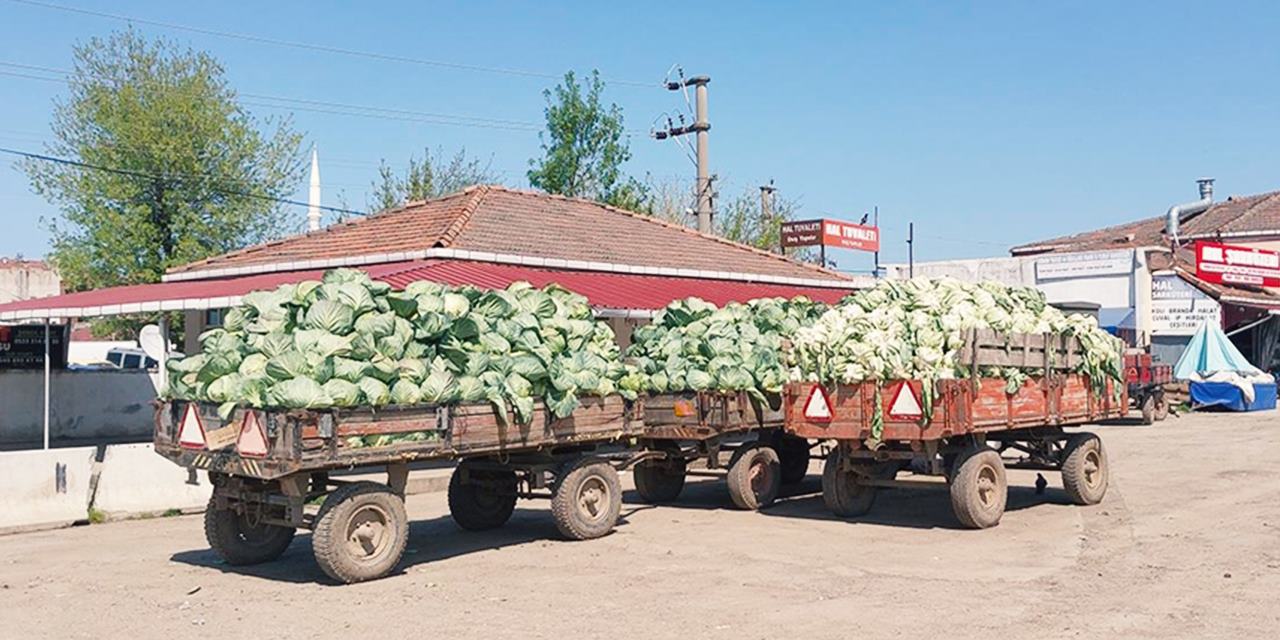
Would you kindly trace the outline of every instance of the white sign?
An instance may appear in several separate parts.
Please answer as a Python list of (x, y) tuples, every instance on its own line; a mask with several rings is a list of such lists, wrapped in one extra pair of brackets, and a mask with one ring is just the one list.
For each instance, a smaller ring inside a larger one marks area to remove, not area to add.
[(912, 420), (921, 418), (923, 414), (922, 406), (914, 391), (908, 383), (902, 382), (899, 386), (895, 396), (890, 406), (889, 415), (892, 419), (905, 420)]
[(813, 385), (803, 413), (804, 416), (807, 420), (815, 422), (830, 422), (833, 417), (833, 410), (829, 399), (826, 394), (824, 389), (819, 385)]
[(1037, 280), (1081, 278), (1108, 275), (1127, 275), (1133, 271), (1133, 256), (1130, 250), (1050, 255), (1037, 259), (1035, 263), (1036, 276)]
[(1152, 335), (1183, 336), (1192, 335), (1204, 323), (1221, 324), (1221, 304), (1175, 275), (1153, 276), (1152, 283), (1152, 292), (1151, 327)]

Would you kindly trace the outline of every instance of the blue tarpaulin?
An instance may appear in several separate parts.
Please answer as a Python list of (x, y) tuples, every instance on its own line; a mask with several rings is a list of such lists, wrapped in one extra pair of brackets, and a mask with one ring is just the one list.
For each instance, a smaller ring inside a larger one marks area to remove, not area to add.
[(1225, 371), (1239, 372), (1243, 374), (1255, 373), (1259, 370), (1245, 358), (1220, 328), (1215, 324), (1206, 322), (1198, 328), (1174, 368), (1174, 376), (1178, 379), (1186, 380), (1201, 376), (1207, 376), (1216, 372)]
[(1236, 411), (1254, 411), (1275, 409), (1277, 402), (1277, 384), (1253, 383), (1254, 398), (1252, 402), (1248, 402), (1239, 386), (1225, 382), (1191, 382), (1190, 387), (1190, 397), (1192, 406), (1198, 408), (1212, 406), (1217, 406)]

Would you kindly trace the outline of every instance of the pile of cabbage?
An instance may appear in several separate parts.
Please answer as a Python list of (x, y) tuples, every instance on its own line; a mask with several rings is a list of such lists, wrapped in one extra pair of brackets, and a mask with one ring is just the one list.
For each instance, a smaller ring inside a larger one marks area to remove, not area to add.
[(624, 381), (628, 384), (642, 384), (645, 391), (657, 394), (690, 391), (745, 391), (764, 403), (779, 394), (789, 377), (783, 352), (784, 342), (802, 328), (815, 322), (828, 307), (803, 297), (791, 298), (764, 298), (742, 303), (730, 303), (721, 308), (696, 297), (672, 302), (656, 316), (653, 323), (636, 329), (628, 353), (628, 363), (635, 365), (641, 375)]
[(616, 382), (626, 374), (611, 328), (596, 321), (586, 299), (554, 285), (539, 289), (523, 281), (495, 291), (418, 281), (399, 291), (354, 269), (328, 271), (322, 279), (247, 294), (223, 317), (223, 325), (200, 335), (201, 353), (169, 362), (169, 397), (219, 403), (225, 416), (235, 407), (319, 409), (340, 407), (491, 402), (501, 420), (512, 413), (520, 423), (530, 422), (538, 399), (556, 416), (565, 417), (579, 406), (579, 395), (636, 394), (619, 390)]
[[(919, 280), (881, 281), (876, 287), (851, 294), (813, 323), (796, 331), (790, 356), (791, 379), (851, 383), (872, 380), (918, 379), (928, 382), (970, 375), (963, 363), (957, 362), (957, 355), (963, 344), (963, 333), (970, 329), (991, 329), (1005, 333), (1068, 335), (1079, 339), (1085, 354), (1075, 371), (1088, 375), (1097, 386), (1105, 385), (1107, 379), (1122, 381), (1121, 357), (1122, 343), (1099, 327), (1093, 317), (1065, 314), (1047, 304), (1044, 294), (1035, 288), (1012, 287), (992, 282), (973, 284), (947, 279)], [(1036, 369), (982, 367), (979, 375), (1007, 380), (1007, 392), (1015, 393)]]

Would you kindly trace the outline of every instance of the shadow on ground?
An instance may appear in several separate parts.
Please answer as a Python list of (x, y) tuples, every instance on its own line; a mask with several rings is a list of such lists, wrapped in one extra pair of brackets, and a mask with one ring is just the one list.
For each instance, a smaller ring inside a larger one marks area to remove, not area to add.
[[(822, 500), (820, 476), (812, 474), (799, 484), (783, 487), (777, 502), (759, 512), (765, 516), (797, 518), (925, 529), (963, 529), (952, 513), (949, 494), (944, 483), (939, 482), (937, 488), (906, 488), (880, 489), (870, 513), (856, 518), (840, 518), (829, 511)], [(677, 501), (661, 505), (661, 508), (716, 510), (736, 510), (722, 481), (714, 480), (688, 482)], [(1048, 505), (1066, 506), (1072, 504), (1060, 487), (1049, 486), (1038, 495), (1034, 486), (1017, 485), (1010, 483), (1006, 513)], [(628, 504), (644, 504), (633, 490), (625, 494), (624, 499)], [(1046, 476), (1051, 485), (1057, 480), (1055, 472)], [(900, 474), (899, 479), (909, 478), (911, 474)]]
[[(564, 542), (547, 510), (531, 503), (535, 508), (517, 509), (508, 523), (499, 529), (481, 532), (464, 531), (447, 515), (411, 522), (406, 552), (393, 575), (402, 574), (415, 566), (465, 555), (542, 541)], [(310, 533), (301, 531), (279, 560), (251, 566), (233, 566), (226, 563), (213, 551), (206, 548), (178, 552), (171, 556), (172, 561), (229, 573), (285, 582), (335, 584), (314, 562)], [(648, 506), (637, 508), (624, 508), (617, 527), (626, 526), (626, 516)]]

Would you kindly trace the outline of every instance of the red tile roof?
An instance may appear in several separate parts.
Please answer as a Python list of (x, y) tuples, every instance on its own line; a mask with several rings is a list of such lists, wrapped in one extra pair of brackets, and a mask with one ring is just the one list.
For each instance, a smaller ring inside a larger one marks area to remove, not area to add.
[[(811, 287), (740, 281), (551, 269), (461, 260), (429, 260), (381, 264), (362, 267), (372, 277), (400, 288), (413, 281), (424, 280), (456, 285), (469, 284), (486, 288), (503, 288), (515, 281), (527, 281), (538, 286), (554, 283), (584, 295), (596, 308), (656, 310), (677, 299), (696, 295), (716, 304), (767, 297), (804, 295), (819, 301), (836, 302), (852, 289), (852, 281), (848, 287)], [(79, 317), (164, 309), (228, 307), (240, 296), (251, 291), (273, 288), (281, 284), (321, 278), (322, 269), (261, 274), (214, 279), (135, 285), (73, 293), (0, 305), (0, 320), (52, 317)]]
[[(1228, 238), (1234, 235), (1280, 235), (1280, 190), (1251, 196), (1233, 196), (1224, 201), (1216, 203), (1207, 210), (1182, 222), (1180, 226), (1180, 237), (1184, 239), (1219, 237)], [(1054, 238), (1013, 247), (1010, 252), (1015, 255), (1055, 252), (1070, 252), (1127, 248), (1161, 246), (1168, 242), (1164, 235), (1165, 215), (1086, 232)]]
[(173, 274), (258, 265), (446, 248), (541, 258), (587, 261), (633, 266), (723, 271), (798, 278), (848, 280), (847, 276), (649, 217), (586, 200), (493, 186), (476, 186), (442, 198), (419, 202), (310, 233), (252, 247), (170, 270)]

